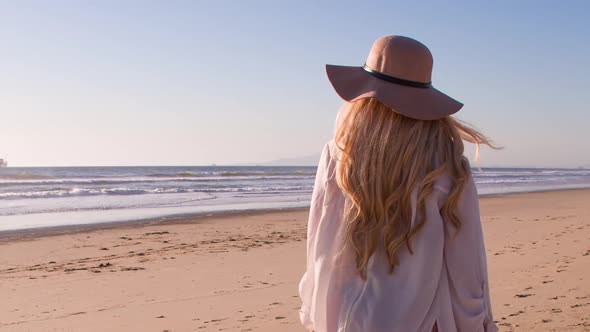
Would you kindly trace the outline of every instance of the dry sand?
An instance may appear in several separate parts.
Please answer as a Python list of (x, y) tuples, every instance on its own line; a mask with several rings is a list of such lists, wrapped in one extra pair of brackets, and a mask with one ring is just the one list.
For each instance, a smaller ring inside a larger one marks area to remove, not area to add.
[[(162, 223), (123, 224), (116, 227), (55, 230), (30, 233), (0, 234), (0, 331), (299, 331), (297, 284), (304, 268), (306, 210), (296, 210), (213, 217)], [(480, 200), (487, 244), (492, 299), (495, 317), (503, 331), (590, 331), (590, 189), (487, 197)]]

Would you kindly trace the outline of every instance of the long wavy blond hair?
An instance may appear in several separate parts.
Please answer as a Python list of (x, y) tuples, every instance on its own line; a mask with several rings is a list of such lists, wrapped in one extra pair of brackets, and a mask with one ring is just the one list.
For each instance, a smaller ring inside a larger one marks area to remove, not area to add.
[[(478, 131), (450, 116), (430, 121), (417, 120), (403, 116), (373, 98), (364, 98), (352, 103), (337, 125), (335, 135), (335, 142), (340, 152), (340, 161), (336, 175), (337, 182), (346, 197), (346, 208), (344, 212), (346, 227), (346, 244), (350, 246), (356, 255), (356, 266), (362, 278), (366, 279), (368, 262), (379, 246), (384, 244), (391, 273), (399, 263), (397, 253), (402, 245), (406, 245), (412, 254), (411, 240), (425, 223), (425, 200), (432, 193), (435, 181), (446, 172), (451, 178), (451, 190), (441, 211), (444, 219), (459, 229), (461, 224), (456, 212), (458, 199), (463, 191), (470, 172), (468, 161), (463, 156), (464, 149), (463, 140), (476, 144), (478, 152), (480, 144), (496, 148), (488, 138)], [(411, 227), (412, 219), (411, 194), (417, 188), (416, 217), (415, 226)]]

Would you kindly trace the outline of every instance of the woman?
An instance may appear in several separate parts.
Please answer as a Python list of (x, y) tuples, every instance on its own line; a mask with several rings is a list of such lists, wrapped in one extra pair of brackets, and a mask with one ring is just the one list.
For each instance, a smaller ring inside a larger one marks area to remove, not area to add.
[(328, 77), (336, 91), (346, 102), (338, 115), (335, 136), (323, 149), (316, 177), (310, 212), (307, 239), (307, 270), (300, 283), (299, 289), (303, 304), (300, 311), (301, 320), (306, 329), (318, 332), (365, 332), (496, 331), (490, 304), (485, 252), (479, 213), (478, 198), (469, 164), (463, 154), (463, 141), (493, 146), (485, 136), (450, 116), (461, 108), (462, 104), (437, 90), (431, 85), (432, 56), (424, 45), (410, 38), (398, 36), (386, 36), (375, 41), (364, 67), (327, 66)]

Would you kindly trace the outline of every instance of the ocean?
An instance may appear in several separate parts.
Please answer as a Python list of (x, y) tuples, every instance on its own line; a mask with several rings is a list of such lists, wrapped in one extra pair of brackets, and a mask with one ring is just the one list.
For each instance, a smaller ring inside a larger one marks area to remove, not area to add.
[[(0, 231), (71, 225), (164, 218), (238, 211), (263, 210), (305, 207), (309, 206), (316, 167), (255, 166), (211, 167), (197, 166), (193, 167), (54, 167), (32, 168), (0, 168)], [(481, 195), (577, 188), (590, 188), (590, 169), (510, 168), (484, 168), (473, 170), (476, 184)]]

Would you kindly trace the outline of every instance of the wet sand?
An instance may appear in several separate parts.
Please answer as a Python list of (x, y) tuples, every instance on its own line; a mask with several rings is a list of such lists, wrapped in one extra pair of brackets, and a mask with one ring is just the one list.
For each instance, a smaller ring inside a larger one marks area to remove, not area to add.
[[(297, 284), (304, 270), (306, 209), (274, 212), (247, 213), (161, 222), (133, 223), (0, 234), (0, 331), (302, 331), (297, 314), (299, 303)], [(492, 300), (495, 318), (503, 331), (590, 331), (590, 190), (569, 190), (481, 198), (481, 205), (488, 256)]]

